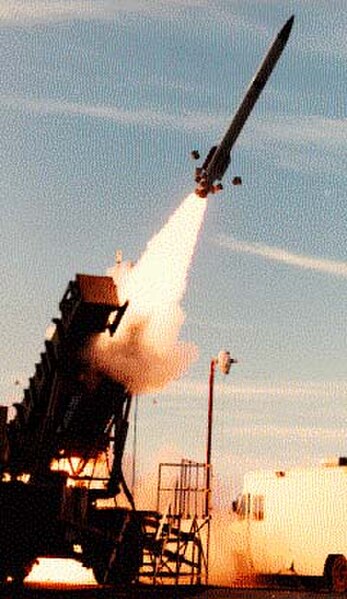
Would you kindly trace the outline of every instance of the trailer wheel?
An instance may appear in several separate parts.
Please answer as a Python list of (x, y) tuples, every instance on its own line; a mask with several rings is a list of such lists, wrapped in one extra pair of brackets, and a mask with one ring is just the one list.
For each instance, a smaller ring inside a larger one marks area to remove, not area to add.
[(324, 571), (324, 576), (327, 582), (329, 589), (334, 592), (343, 592), (347, 591), (347, 561), (344, 555), (340, 554), (334, 555), (329, 555), (326, 561)]
[(9, 570), (7, 575), (12, 579), (12, 584), (17, 586), (21, 586), (24, 582), (25, 578), (29, 575), (33, 567), (36, 562), (36, 559), (32, 559), (30, 560), (16, 563), (15, 565), (13, 564)]
[(8, 565), (0, 564), (0, 585), (6, 583), (10, 578), (12, 581), (12, 585), (17, 587), (18, 585), (19, 587), (23, 584), (24, 580), (29, 574), (36, 560), (33, 560), (27, 563), (19, 563), (15, 565)]
[(85, 555), (84, 565), (92, 568), (95, 579), (100, 584), (130, 584), (137, 578), (143, 559), (143, 534), (140, 521), (134, 516), (127, 525), (119, 543), (114, 543), (109, 539), (99, 540), (96, 542), (89, 540), (84, 542), (83, 552)]
[(136, 579), (142, 562), (142, 547), (135, 545), (133, 541), (130, 547), (127, 543), (120, 545), (117, 549), (114, 547), (100, 547), (99, 557), (95, 559), (92, 568), (94, 576), (98, 584), (109, 584), (113, 585), (122, 584), (130, 584)]
[(128, 584), (134, 581), (138, 575), (139, 570), (143, 559), (143, 535), (140, 521), (136, 517), (132, 517), (125, 529), (122, 540), (117, 549), (115, 547), (108, 562), (106, 577), (106, 582), (113, 584)]

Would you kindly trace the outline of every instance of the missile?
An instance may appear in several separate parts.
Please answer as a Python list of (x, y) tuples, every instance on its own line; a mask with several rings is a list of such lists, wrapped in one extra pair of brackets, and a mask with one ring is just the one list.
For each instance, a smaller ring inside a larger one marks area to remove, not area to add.
[[(294, 14), (288, 20), (282, 28), (272, 43), (249, 86), (248, 89), (227, 130), (219, 145), (213, 146), (210, 150), (202, 166), (195, 169), (195, 181), (197, 185), (195, 192), (199, 197), (204, 198), (210, 193), (214, 193), (223, 189), (221, 181), (230, 163), (231, 157), (230, 158), (231, 151), (244, 125), (268, 80), (287, 43), (292, 27), (294, 19)], [(240, 185), (242, 182), (239, 176), (233, 178), (233, 185)], [(195, 149), (192, 153), (193, 158), (198, 159), (200, 154)]]

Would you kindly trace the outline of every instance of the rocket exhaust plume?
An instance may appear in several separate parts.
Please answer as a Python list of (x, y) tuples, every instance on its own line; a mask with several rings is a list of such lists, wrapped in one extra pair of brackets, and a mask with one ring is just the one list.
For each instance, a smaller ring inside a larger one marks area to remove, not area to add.
[(98, 335), (93, 344), (90, 356), (97, 368), (125, 385), (131, 393), (144, 393), (158, 389), (184, 373), (199, 354), (195, 345), (177, 340), (185, 317), (180, 304), (186, 290), (187, 276), (206, 209), (207, 201), (192, 194), (186, 198), (164, 226), (149, 242), (142, 256), (133, 268), (126, 270), (120, 269), (118, 265), (107, 273), (114, 277), (121, 302), (129, 301), (129, 305), (114, 336), (110, 337), (107, 332)]

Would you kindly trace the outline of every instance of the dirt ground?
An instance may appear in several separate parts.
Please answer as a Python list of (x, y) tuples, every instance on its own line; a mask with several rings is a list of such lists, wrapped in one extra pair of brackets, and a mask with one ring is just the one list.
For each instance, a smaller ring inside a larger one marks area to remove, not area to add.
[(219, 587), (200, 588), (192, 587), (152, 588), (134, 588), (120, 589), (90, 586), (84, 587), (53, 585), (26, 584), (21, 590), (13, 588), (9, 585), (1, 589), (1, 596), (5, 599), (111, 599), (188, 599), (192, 598), (199, 599), (324, 599), (341, 599), (341, 594), (336, 594), (326, 591), (305, 591), (301, 589), (264, 589), (242, 588), (242, 589)]

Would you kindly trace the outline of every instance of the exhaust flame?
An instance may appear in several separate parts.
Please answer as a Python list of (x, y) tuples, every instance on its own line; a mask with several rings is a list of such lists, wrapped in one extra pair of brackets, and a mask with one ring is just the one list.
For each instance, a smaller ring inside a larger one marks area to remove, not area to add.
[(207, 202), (192, 194), (186, 198), (164, 226), (150, 241), (140, 259), (133, 268), (122, 272), (118, 265), (108, 273), (114, 277), (121, 302), (129, 301), (129, 305), (121, 322), (114, 336), (110, 337), (107, 331), (97, 337), (91, 350), (91, 356), (97, 368), (121, 382), (133, 393), (142, 393), (161, 388), (170, 381), (181, 376), (198, 356), (197, 346), (177, 340), (185, 317), (180, 304), (186, 289), (187, 276), (206, 209)]

